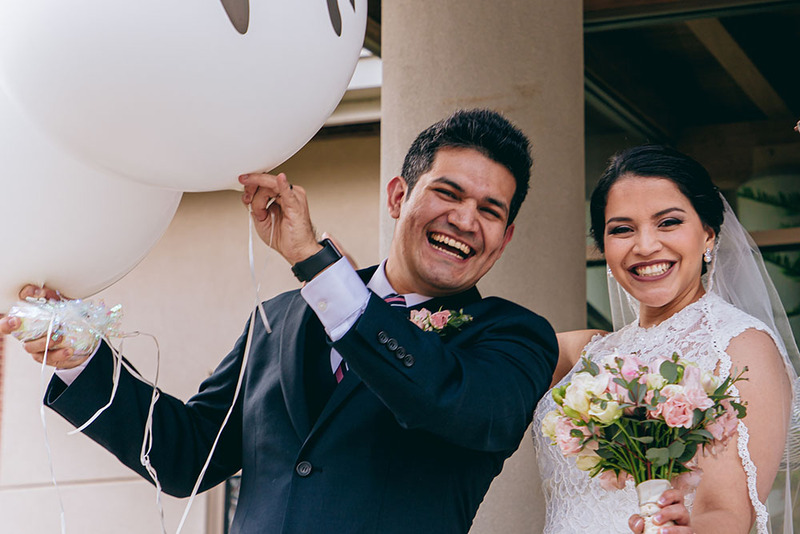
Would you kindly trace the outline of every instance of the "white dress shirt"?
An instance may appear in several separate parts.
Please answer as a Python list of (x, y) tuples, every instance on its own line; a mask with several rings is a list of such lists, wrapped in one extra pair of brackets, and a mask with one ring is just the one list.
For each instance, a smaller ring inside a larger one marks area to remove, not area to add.
[[(344, 256), (306, 284), (301, 290), (301, 294), (320, 320), (331, 341), (336, 341), (345, 335), (356, 322), (367, 306), (370, 290), (381, 298), (397, 293), (387, 279), (385, 267), (387, 259), (383, 260), (366, 286)], [(404, 295), (407, 307), (411, 307), (426, 301), (432, 297), (412, 293)], [(336, 350), (332, 348), (330, 361), (332, 373), (339, 367), (342, 357)]]

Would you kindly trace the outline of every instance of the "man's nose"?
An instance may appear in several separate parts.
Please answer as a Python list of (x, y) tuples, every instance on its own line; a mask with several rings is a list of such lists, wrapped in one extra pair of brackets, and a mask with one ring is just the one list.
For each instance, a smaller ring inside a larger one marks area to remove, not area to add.
[(477, 227), (477, 219), (478, 215), (477, 204), (473, 202), (465, 201), (467, 202), (462, 202), (449, 213), (448, 221), (462, 231), (467, 232), (474, 232)]

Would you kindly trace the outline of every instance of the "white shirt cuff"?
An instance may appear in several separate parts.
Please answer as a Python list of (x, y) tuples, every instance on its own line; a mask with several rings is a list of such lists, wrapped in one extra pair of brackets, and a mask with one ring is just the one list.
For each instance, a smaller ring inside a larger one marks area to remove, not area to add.
[(354, 325), (367, 305), (369, 298), (369, 291), (344, 256), (306, 284), (301, 290), (301, 294), (320, 320), (324, 327), (326, 332), (332, 341), (337, 341)]
[(74, 381), (88, 365), (91, 360), (99, 349), (99, 343), (98, 346), (92, 354), (81, 364), (75, 367), (67, 369), (55, 369), (55, 375), (59, 377), (67, 386), (71, 385)]

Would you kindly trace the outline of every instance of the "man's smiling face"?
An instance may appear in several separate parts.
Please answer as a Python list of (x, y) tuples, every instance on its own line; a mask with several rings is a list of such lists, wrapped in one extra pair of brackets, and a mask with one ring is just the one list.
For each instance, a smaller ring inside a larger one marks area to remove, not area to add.
[(429, 171), (421, 175), (410, 194), (404, 178), (394, 177), (387, 187), (389, 212), (397, 221), (386, 269), (389, 281), (398, 293), (418, 293), (430, 296), (448, 295), (472, 288), (502, 254), (513, 233), (513, 225), (507, 226), (510, 204), (516, 188), (515, 179), (506, 167), (488, 158), (476, 150), (467, 148), (444, 148), (438, 151)]

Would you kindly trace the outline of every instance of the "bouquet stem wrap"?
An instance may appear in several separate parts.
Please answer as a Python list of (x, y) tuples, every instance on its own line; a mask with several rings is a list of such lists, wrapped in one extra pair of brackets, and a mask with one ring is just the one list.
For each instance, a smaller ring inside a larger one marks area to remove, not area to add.
[(671, 484), (669, 480), (659, 479), (651, 479), (639, 483), (636, 487), (640, 511), (640, 515), (643, 519), (645, 523), (643, 534), (658, 534), (661, 527), (675, 525), (670, 520), (661, 525), (655, 525), (653, 516), (661, 509), (657, 503), (661, 495), (666, 491), (671, 488)]

